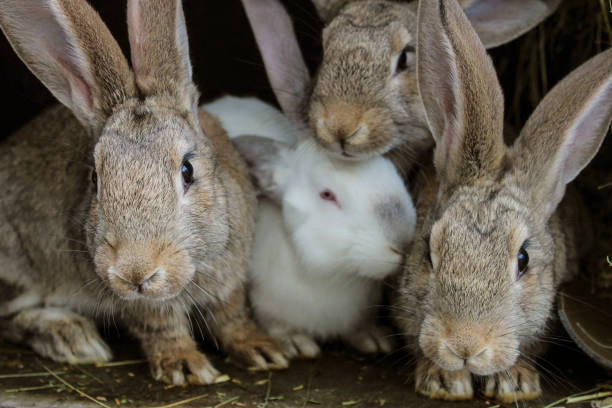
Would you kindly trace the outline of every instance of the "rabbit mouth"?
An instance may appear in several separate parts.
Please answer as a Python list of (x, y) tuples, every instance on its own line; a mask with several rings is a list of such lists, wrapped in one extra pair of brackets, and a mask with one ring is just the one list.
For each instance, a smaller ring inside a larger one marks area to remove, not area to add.
[(108, 280), (111, 288), (117, 296), (124, 300), (130, 301), (139, 300), (144, 300), (158, 302), (166, 301), (175, 297), (180, 293), (180, 288), (176, 289), (169, 284), (167, 277), (167, 271), (162, 267), (158, 267), (146, 274), (139, 276), (133, 276), (127, 277), (122, 275), (111, 267), (109, 269)]

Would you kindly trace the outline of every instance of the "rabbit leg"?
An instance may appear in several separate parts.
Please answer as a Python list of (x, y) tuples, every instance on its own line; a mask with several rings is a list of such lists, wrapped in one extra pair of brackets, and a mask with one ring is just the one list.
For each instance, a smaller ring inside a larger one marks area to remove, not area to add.
[(144, 353), (148, 360), (153, 377), (157, 380), (177, 385), (181, 385), (187, 382), (191, 384), (212, 384), (219, 373), (209, 361), (205, 355), (198, 350), (196, 343), (190, 335), (187, 316), (183, 313), (163, 313), (158, 310), (148, 312), (137, 317), (133, 316), (125, 322), (130, 331), (140, 342)]
[(484, 395), (490, 398), (506, 403), (513, 403), (520, 400), (529, 400), (537, 398), (541, 395), (540, 379), (539, 374), (530, 364), (520, 358), (515, 365), (509, 369), (486, 377), (484, 385)]
[(17, 343), (26, 343), (39, 354), (59, 362), (67, 362), (73, 364), (79, 364), (108, 361), (113, 357), (110, 349), (100, 336), (94, 322), (90, 319), (66, 309), (49, 307), (24, 309), (3, 323), (2, 334), (7, 340)]
[(279, 343), (260, 329), (249, 316), (248, 309), (246, 305), (244, 289), (240, 287), (230, 296), (228, 300), (212, 307), (209, 312), (212, 316), (209, 322), (214, 333), (227, 353), (234, 358), (248, 365), (251, 370), (283, 369), (288, 367), (288, 362)]
[(432, 399), (440, 399), (450, 401), (468, 400), (473, 398), (473, 393), (472, 378), (470, 372), (466, 369), (451, 371), (444, 370), (432, 362), (426, 359), (422, 359), (417, 362), (416, 373), (416, 392)]
[(370, 354), (382, 353), (389, 354), (393, 349), (393, 344), (390, 338), (390, 333), (382, 327), (377, 326), (374, 321), (368, 321), (368, 323), (361, 326), (354, 332), (349, 335), (343, 336), (344, 340), (357, 350), (363, 353)]

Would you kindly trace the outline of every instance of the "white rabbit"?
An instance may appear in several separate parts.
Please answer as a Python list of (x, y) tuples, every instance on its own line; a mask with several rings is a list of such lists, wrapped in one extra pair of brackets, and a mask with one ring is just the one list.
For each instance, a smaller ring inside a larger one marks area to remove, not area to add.
[[(267, 197), (260, 199), (252, 261), (250, 296), (256, 317), (268, 333), (283, 343), (289, 356), (315, 357), (320, 351), (315, 339), (341, 338), (363, 352), (391, 351), (391, 343), (382, 330), (375, 325), (375, 308), (380, 302), (382, 280), (398, 269), (413, 235), (415, 224), (415, 210), (410, 196), (393, 164), (388, 159), (377, 157), (360, 162), (350, 162), (332, 158), (311, 139), (297, 138), (300, 130), (274, 108), (258, 100), (227, 97), (203, 108), (217, 115), (245, 158), (257, 183)], [(231, 131), (238, 128), (242, 131), (252, 129), (262, 132), (257, 136), (239, 136)], [(287, 128), (293, 128), (292, 132), (280, 140)], [(294, 148), (289, 143), (296, 138), (300, 140)]]

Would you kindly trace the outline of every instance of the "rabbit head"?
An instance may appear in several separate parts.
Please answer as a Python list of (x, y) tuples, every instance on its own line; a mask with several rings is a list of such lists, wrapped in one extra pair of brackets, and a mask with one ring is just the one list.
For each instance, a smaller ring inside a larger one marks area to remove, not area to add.
[(0, 7), (0, 21), (2, 29), (19, 56), (60, 102), (69, 107), (86, 131), (82, 137), (91, 139), (93, 148), (88, 158), (92, 166), (90, 191), (83, 194), (88, 197), (87, 242), (98, 274), (119, 297), (128, 300), (158, 301), (175, 297), (207, 259), (217, 256), (225, 249), (229, 228), (223, 184), (215, 172), (215, 153), (212, 143), (203, 133), (198, 116), (198, 92), (192, 81), (186, 28), (180, 0), (128, 0), (128, 24), (133, 72), (113, 37), (96, 12), (84, 0), (6, 0)]
[(400, 283), (399, 302), (405, 313), (399, 320), (407, 333), (414, 335), (424, 355), (444, 370), (468, 369), (473, 374), (488, 375), (510, 368), (520, 355), (533, 347), (549, 320), (557, 285), (570, 277), (571, 219), (561, 221), (556, 209), (564, 195), (566, 184), (573, 180), (594, 156), (608, 131), (612, 117), (612, 49), (607, 50), (581, 66), (550, 91), (531, 116), (513, 146), (507, 148), (503, 142), (503, 98), (491, 60), (462, 10), (454, 1), (420, 1), (417, 46), (417, 71), (419, 90), (435, 142), (434, 159), (437, 183), (430, 183), (428, 197), (418, 204), (420, 226)]
[[(380, 0), (315, 0), (315, 5), (326, 26), (323, 32), (323, 59), (316, 76), (310, 85), (308, 72), (294, 36), (290, 18), (277, 0), (243, 0), (244, 5), (265, 63), (268, 76), (279, 101), (285, 110), (301, 116), (313, 130), (317, 141), (329, 151), (343, 158), (361, 159), (385, 153), (394, 148), (401, 148), (407, 163), (414, 163), (432, 144), (417, 87), (415, 65), (416, 27), (416, 2), (405, 3)], [(490, 0), (474, 0), (461, 2), (486, 47), (493, 47), (509, 41), (527, 31), (554, 11), (560, 0), (529, 0), (517, 2)]]
[(359, 163), (340, 161), (331, 158), (311, 140), (303, 140), (294, 148), (282, 142), (255, 136), (241, 136), (234, 140), (249, 165), (258, 185), (265, 195), (281, 205), (284, 221), (302, 263), (321, 273), (329, 273), (341, 271), (380, 279), (397, 269), (412, 238), (415, 225), (415, 212), (413, 204), (400, 176), (391, 162), (383, 157)]

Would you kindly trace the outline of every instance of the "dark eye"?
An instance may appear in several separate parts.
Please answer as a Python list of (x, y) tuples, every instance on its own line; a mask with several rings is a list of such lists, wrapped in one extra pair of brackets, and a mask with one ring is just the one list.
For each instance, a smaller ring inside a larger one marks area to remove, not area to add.
[(407, 70), (409, 65), (411, 64), (414, 58), (414, 54), (415, 50), (413, 46), (407, 45), (402, 51), (398, 59), (395, 71), (395, 75), (401, 73)]
[(91, 179), (94, 190), (95, 191), (97, 191), (97, 173), (94, 169), (91, 174)]
[(183, 180), (183, 185), (186, 191), (193, 182), (193, 169), (192, 165), (189, 160), (185, 159), (182, 164), (181, 167), (181, 173)]
[(337, 203), (337, 200), (335, 195), (331, 190), (327, 189), (324, 190), (320, 192), (320, 196), (323, 200), (330, 201), (336, 203)]
[(521, 279), (524, 274), (526, 273), (528, 265), (529, 260), (529, 256), (528, 253), (525, 248), (526, 248), (526, 243), (524, 243), (521, 247), (518, 254), (517, 259), (517, 271), (518, 269), (516, 280), (517, 280)]

